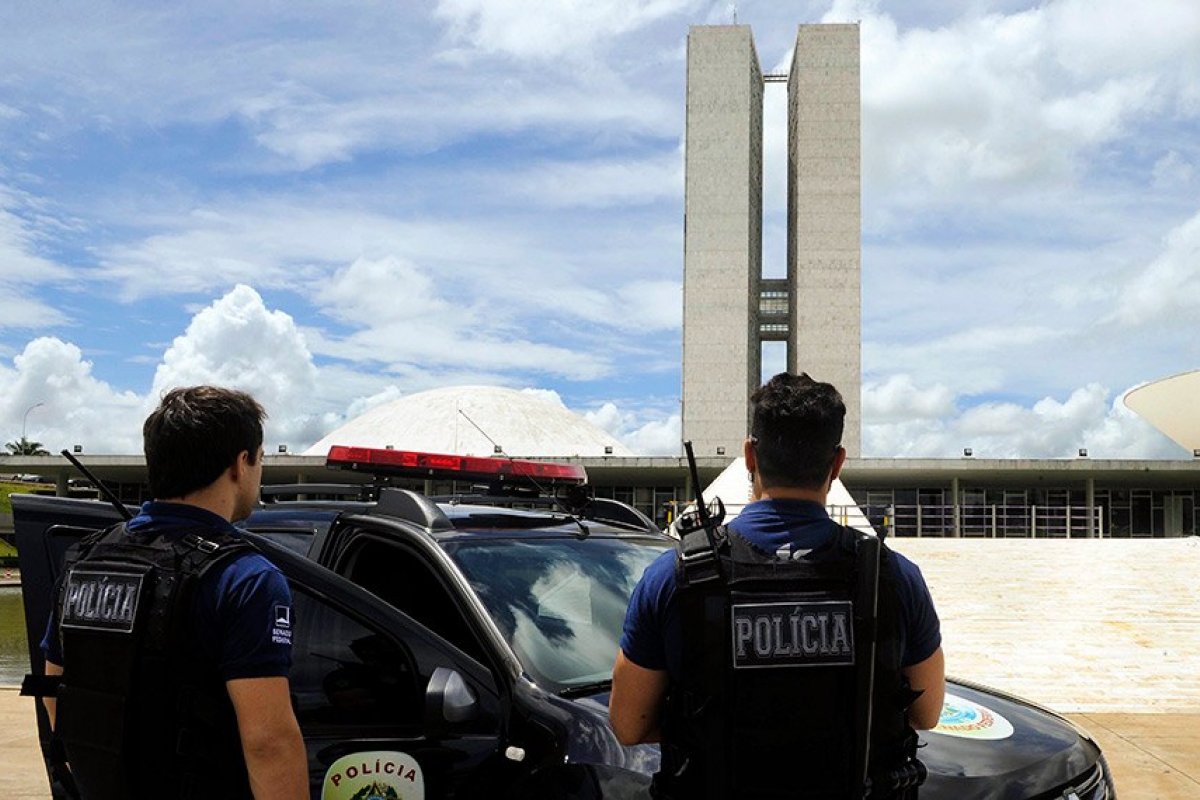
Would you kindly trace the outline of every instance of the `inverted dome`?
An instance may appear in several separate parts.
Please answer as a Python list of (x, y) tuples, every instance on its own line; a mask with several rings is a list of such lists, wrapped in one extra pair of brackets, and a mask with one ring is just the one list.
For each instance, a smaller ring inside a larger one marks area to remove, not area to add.
[(510, 457), (604, 456), (606, 446), (611, 448), (609, 455), (630, 456), (632, 452), (609, 434), (568, 409), (552, 393), (487, 386), (454, 386), (407, 395), (369, 410), (330, 433), (307, 450), (307, 455), (325, 455), (332, 445), (372, 447), (463, 455), (489, 456), (494, 454), (494, 442)]
[(1153, 381), (1129, 391), (1124, 397), (1124, 404), (1164, 434), (1186, 449), (1194, 451), (1200, 448), (1200, 419), (1196, 412), (1196, 399), (1200, 392), (1200, 369)]

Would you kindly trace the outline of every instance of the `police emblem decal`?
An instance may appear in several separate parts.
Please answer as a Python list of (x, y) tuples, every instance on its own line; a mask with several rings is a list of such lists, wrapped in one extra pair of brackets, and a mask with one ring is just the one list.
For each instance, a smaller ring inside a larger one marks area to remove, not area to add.
[(132, 631), (136, 620), (144, 575), (84, 569), (72, 569), (69, 573), (64, 593), (61, 626), (69, 628), (128, 633)]
[(278, 604), (274, 606), (271, 630), (271, 639), (273, 643), (289, 645), (292, 643), (291, 614), (291, 607), (286, 605)]
[(413, 757), (403, 752), (393, 751), (373, 751), (350, 754), (336, 760), (327, 770), (322, 788), (321, 800), (425, 800), (425, 789), (421, 766)]
[(854, 665), (853, 604), (847, 601), (795, 602), (753, 604), (736, 604), (732, 606), (731, 623), (733, 666), (738, 669), (768, 667)]
[(1011, 723), (999, 713), (958, 696), (946, 693), (938, 725), (928, 732), (959, 738), (982, 740), (1003, 740), (1013, 735), (1014, 729)]

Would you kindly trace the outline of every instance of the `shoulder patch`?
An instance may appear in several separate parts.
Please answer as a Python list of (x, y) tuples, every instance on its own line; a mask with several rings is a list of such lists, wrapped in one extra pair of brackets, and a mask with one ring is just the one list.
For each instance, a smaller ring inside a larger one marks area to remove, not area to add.
[(292, 645), (292, 607), (282, 604), (275, 604), (273, 610), (271, 624), (271, 641), (276, 644), (287, 645)]

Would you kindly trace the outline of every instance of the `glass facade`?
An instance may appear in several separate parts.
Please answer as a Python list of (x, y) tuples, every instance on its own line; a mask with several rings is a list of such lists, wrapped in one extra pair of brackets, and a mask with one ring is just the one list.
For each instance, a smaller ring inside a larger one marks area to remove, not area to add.
[(956, 514), (958, 534), (964, 537), (1011, 538), (1086, 538), (1093, 534), (1105, 538), (1159, 538), (1200, 534), (1200, 514), (1196, 513), (1199, 491), (1190, 489), (1135, 489), (1095, 488), (1090, 527), (1086, 491), (1082, 488), (1037, 488), (1033, 489), (961, 487), (957, 506), (949, 488), (931, 487), (926, 488), (870, 488), (851, 490), (852, 497), (862, 506), (874, 526), (887, 529), (889, 535), (947, 537), (956, 535)]

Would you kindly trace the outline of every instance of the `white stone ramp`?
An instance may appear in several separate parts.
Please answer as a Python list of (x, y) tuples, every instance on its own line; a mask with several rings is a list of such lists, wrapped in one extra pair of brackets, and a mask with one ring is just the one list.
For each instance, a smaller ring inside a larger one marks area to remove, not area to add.
[(1200, 539), (1089, 540), (889, 538), (888, 545), (919, 563), (941, 616), (948, 673), (1029, 698), (1064, 713), (1145, 713), (1200, 714)]

